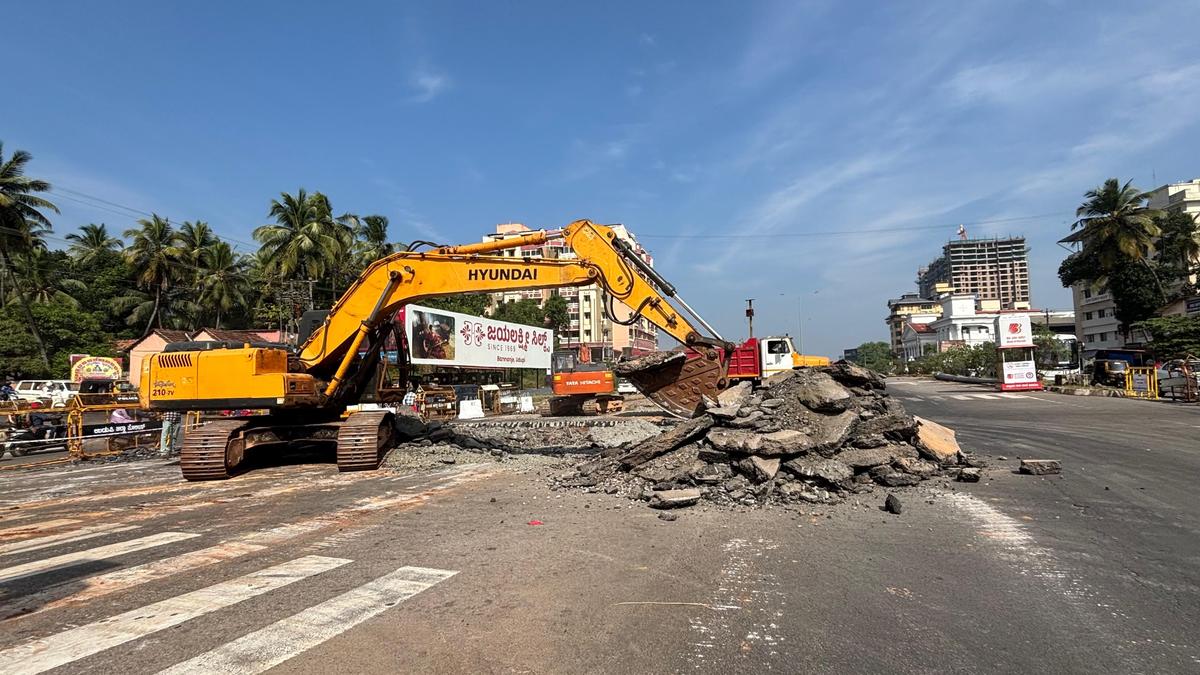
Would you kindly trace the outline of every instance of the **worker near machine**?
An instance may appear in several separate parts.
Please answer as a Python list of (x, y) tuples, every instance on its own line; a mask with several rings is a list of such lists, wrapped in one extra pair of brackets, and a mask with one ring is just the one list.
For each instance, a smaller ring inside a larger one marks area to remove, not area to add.
[(127, 424), (135, 421), (135, 418), (124, 408), (117, 408), (119, 409), (114, 409), (110, 416), (109, 422), (113, 424)]
[(16, 400), (16, 391), (10, 382), (6, 381), (0, 386), (0, 400), (7, 401)]
[(182, 413), (178, 411), (168, 411), (162, 414), (162, 426), (160, 440), (160, 454), (167, 456), (177, 453), (181, 443), (183, 427), (182, 420)]

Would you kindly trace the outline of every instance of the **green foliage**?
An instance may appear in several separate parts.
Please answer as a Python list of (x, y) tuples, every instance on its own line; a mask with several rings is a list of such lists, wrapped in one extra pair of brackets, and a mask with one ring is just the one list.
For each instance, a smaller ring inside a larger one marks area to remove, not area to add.
[(1137, 327), (1145, 329), (1152, 337), (1152, 349), (1159, 359), (1170, 359), (1200, 356), (1200, 317), (1171, 316), (1147, 319), (1138, 323)]
[(464, 294), (421, 300), (419, 304), (423, 306), (475, 316), (484, 316), (490, 304), (490, 297), (485, 294)]
[(1054, 333), (1046, 326), (1042, 324), (1037, 324), (1033, 326), (1035, 348), (1035, 362), (1040, 366), (1051, 368), (1057, 367), (1058, 363), (1070, 360), (1071, 352), (1069, 345), (1056, 338)]
[(1110, 178), (1101, 186), (1085, 193), (1085, 201), (1077, 210), (1078, 219), (1071, 228), (1081, 230), (1080, 237), (1084, 250), (1096, 256), (1102, 271), (1109, 272), (1125, 260), (1130, 259), (1137, 261), (1144, 259), (1153, 248), (1154, 240), (1161, 232), (1155, 220), (1162, 212), (1144, 207), (1149, 195), (1131, 185), (1131, 181), (1121, 185), (1117, 178)]
[(1152, 317), (1168, 300), (1159, 284), (1154, 269), (1158, 266), (1144, 259), (1141, 263), (1130, 261), (1110, 271), (1107, 276), (1107, 282), (1115, 307), (1114, 315), (1125, 326)]
[(532, 299), (524, 299), (503, 303), (498, 305), (491, 314), (491, 318), (502, 321), (537, 327), (546, 327), (546, 315), (540, 303)]
[(24, 319), (18, 308), (12, 305), (0, 310), (0, 372), (10, 376), (66, 378), (69, 373), (69, 356), (75, 352), (103, 356), (114, 356), (111, 336), (105, 333), (100, 323), (93, 314), (73, 307), (57, 304), (33, 305), (31, 309), (45, 342), (51, 365), (46, 368), (23, 327)]
[(1155, 220), (1162, 233), (1158, 248), (1158, 260), (1166, 273), (1166, 277), (1175, 282), (1186, 282), (1188, 276), (1200, 269), (1200, 225), (1194, 217), (1188, 214), (1172, 212)]
[(928, 353), (908, 364), (910, 372), (925, 374), (942, 373), (974, 377), (995, 377), (997, 352), (994, 343), (989, 343), (973, 346), (955, 346), (941, 352)]
[(862, 343), (858, 346), (855, 361), (858, 365), (885, 374), (894, 372), (896, 365), (896, 359), (892, 353), (888, 342), (878, 341)]
[(559, 295), (553, 294), (544, 302), (543, 309), (546, 325), (551, 328), (554, 332), (556, 344), (561, 340), (561, 336), (569, 326), (570, 320), (567, 300)]

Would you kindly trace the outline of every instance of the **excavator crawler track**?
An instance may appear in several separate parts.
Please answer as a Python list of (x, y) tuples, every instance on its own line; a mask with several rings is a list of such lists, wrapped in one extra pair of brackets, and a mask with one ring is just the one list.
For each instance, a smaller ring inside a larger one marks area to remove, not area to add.
[(243, 420), (214, 420), (188, 431), (184, 437), (180, 452), (180, 461), (183, 477), (190, 481), (219, 480), (229, 478), (231, 469), (241, 461), (241, 454), (237, 452), (235, 457), (229, 457), (230, 444), (240, 430), (248, 424)]
[(384, 452), (391, 446), (394, 439), (393, 412), (372, 410), (353, 413), (345, 421), (338, 432), (337, 443), (337, 464), (340, 471), (374, 470), (378, 468)]

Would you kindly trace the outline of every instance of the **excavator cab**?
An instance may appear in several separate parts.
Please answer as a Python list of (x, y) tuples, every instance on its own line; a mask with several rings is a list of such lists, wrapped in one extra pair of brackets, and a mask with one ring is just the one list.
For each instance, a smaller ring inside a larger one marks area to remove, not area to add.
[(571, 349), (554, 351), (551, 356), (552, 390), (554, 395), (550, 401), (550, 414), (555, 416), (566, 415), (591, 415), (619, 412), (623, 407), (623, 397), (616, 393), (614, 373), (606, 364), (581, 361), (579, 351)]

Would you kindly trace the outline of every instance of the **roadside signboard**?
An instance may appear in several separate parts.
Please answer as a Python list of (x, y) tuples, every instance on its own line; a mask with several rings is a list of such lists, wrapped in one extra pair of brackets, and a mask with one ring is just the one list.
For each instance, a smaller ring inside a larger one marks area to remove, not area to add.
[(410, 361), (415, 364), (480, 367), (549, 369), (551, 352), (553, 348), (553, 330), (528, 326), (414, 305), (404, 307), (403, 330), (408, 342)]
[(1185, 312), (1187, 316), (1200, 315), (1200, 298), (1188, 298), (1185, 303)]
[(1003, 349), (1008, 348), (1035, 347), (1029, 314), (1000, 314), (997, 319), (996, 330), (997, 347)]
[(1022, 361), (1010, 361), (1002, 363), (1001, 391), (1026, 390), (1038, 390), (1042, 389), (1033, 360), (1024, 360)]
[(73, 362), (70, 373), (72, 382), (81, 382), (86, 379), (96, 379), (119, 380), (122, 375), (122, 366), (117, 360), (106, 357), (85, 356)]
[(1135, 392), (1150, 392), (1149, 374), (1145, 372), (1132, 372), (1130, 376), (1131, 378), (1131, 389)]
[(151, 432), (160, 430), (162, 425), (161, 421), (146, 421), (119, 423), (110, 423), (82, 425), (82, 437), (95, 437), (112, 436), (142, 432)]

